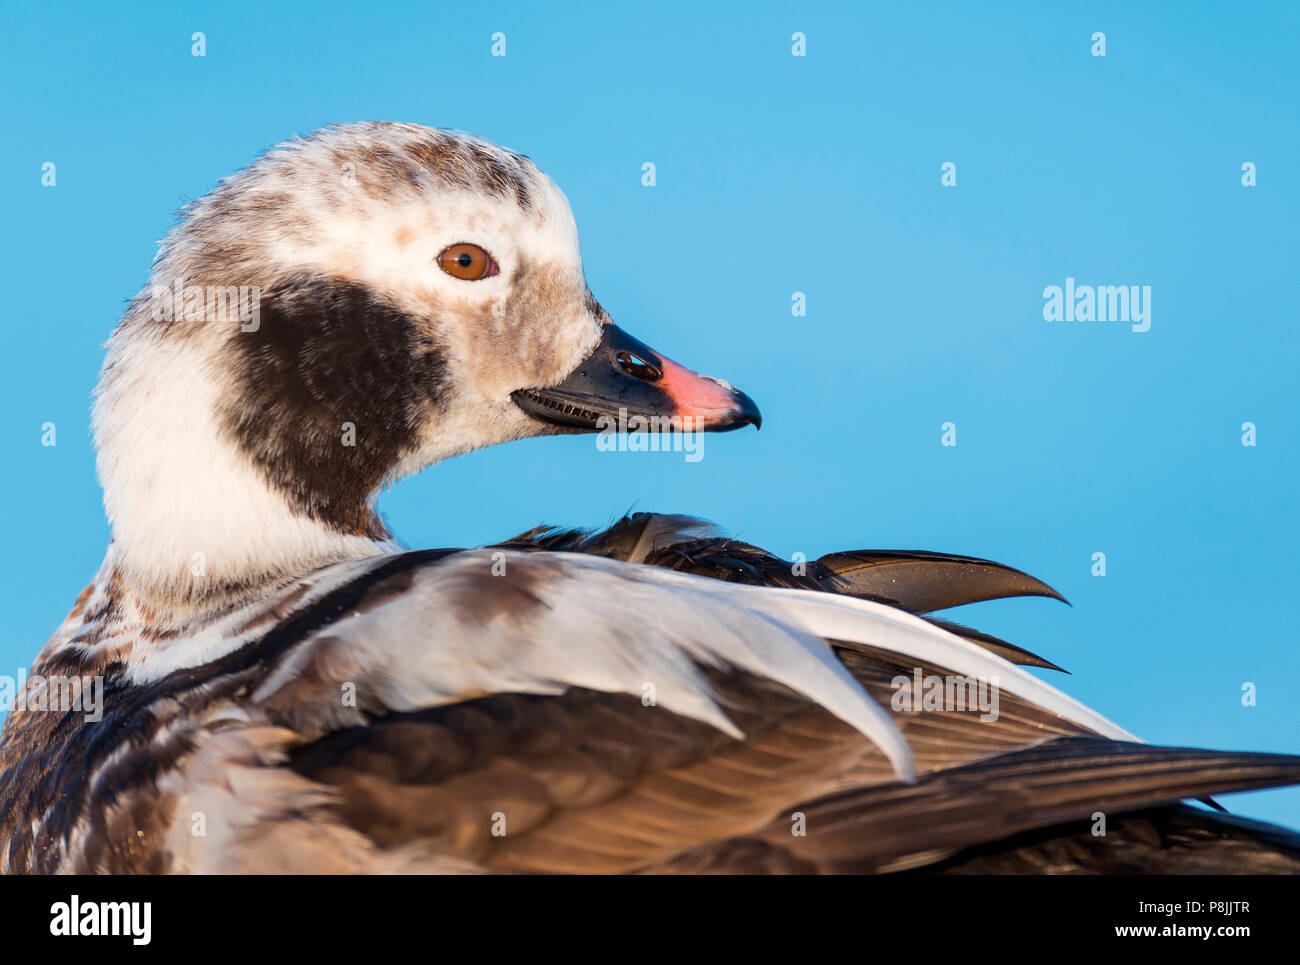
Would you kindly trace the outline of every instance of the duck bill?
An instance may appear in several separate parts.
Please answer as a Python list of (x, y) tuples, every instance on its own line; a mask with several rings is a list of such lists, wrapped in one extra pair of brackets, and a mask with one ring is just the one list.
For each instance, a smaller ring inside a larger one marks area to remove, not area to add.
[(719, 380), (694, 373), (657, 352), (612, 324), (606, 324), (596, 349), (560, 384), (542, 389), (524, 389), (512, 392), (512, 400), (532, 417), (565, 432), (628, 431), (647, 429), (662, 431), (727, 431), (750, 425), (761, 427), (761, 414), (751, 397)]

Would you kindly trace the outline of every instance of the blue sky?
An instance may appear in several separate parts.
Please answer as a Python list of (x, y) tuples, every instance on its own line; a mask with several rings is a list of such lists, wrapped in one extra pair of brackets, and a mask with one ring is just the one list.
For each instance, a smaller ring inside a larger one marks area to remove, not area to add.
[[(574, 206), (590, 287), (624, 328), (683, 363), (740, 384), (764, 409), (764, 430), (709, 437), (699, 463), (671, 453), (599, 453), (590, 437), (534, 440), (467, 456), (400, 483), (379, 500), (390, 526), (411, 546), (467, 545), (503, 538), (539, 522), (601, 525), (631, 507), (699, 514), (784, 555), (863, 547), (924, 548), (983, 556), (1021, 567), (1061, 589), (1074, 608), (1038, 599), (985, 604), (953, 615), (1041, 652), (1074, 673), (1054, 682), (1151, 742), (1300, 753), (1300, 650), (1290, 611), (1297, 568), (1296, 254), (1300, 7), (1268, 2), (1240, 11), (1210, 3), (718, 5), (706, 16), (698, 4), (320, 4), (269, 5), (9, 5), (0, 51), (5, 117), (0, 164), (1, 254), (7, 269), (0, 504), (7, 541), (0, 567), (7, 617), (0, 624), (0, 674), (25, 667), (97, 567), (107, 540), (88, 429), (90, 395), (106, 339), (179, 208), (273, 143), (330, 122), (380, 118), (471, 130), (530, 155), (559, 182)], [(1081, 284), (1151, 286), (1151, 327), (1043, 321), (1043, 290), (1070, 277)], [(1236, 812), (1300, 826), (1300, 790), (1228, 798)], [(941, 446), (942, 423), (956, 423), (957, 446)], [(942, 163), (956, 164), (956, 187), (940, 185)], [(1257, 685), (1257, 706), (1242, 707), (1242, 683)], [(807, 316), (791, 315), (793, 292), (806, 293)], [(191, 56), (193, 32), (205, 32), (206, 57)], [(806, 57), (791, 56), (793, 32), (806, 34)], [(57, 424), (57, 446), (41, 446), (45, 422)], [(40, 184), (45, 161), (56, 163), (56, 187)], [(1106, 33), (1106, 57), (1091, 56), (1095, 31)], [(1256, 423), (1257, 446), (1241, 445), (1245, 421)], [(1255, 164), (1257, 186), (1242, 186), (1242, 163)], [(506, 34), (506, 57), (490, 55), (496, 31)], [(656, 164), (656, 186), (641, 185), (645, 161)], [(1095, 552), (1106, 553), (1106, 576), (1092, 576)]]

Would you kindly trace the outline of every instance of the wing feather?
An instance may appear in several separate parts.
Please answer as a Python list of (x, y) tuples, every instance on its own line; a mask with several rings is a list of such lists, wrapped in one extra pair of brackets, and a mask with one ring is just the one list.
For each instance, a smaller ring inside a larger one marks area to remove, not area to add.
[[(331, 793), (334, 818), (388, 855), (419, 847), (466, 866), (539, 871), (619, 871), (755, 864), (777, 870), (893, 869), (924, 863), (1022, 831), (1072, 819), (1099, 802), (1120, 812), (1195, 794), (1285, 783), (1300, 778), (1295, 759), (1147, 748), (1126, 731), (1016, 665), (1055, 666), (995, 637), (926, 615), (929, 610), (1010, 595), (1058, 595), (1027, 575), (981, 560), (922, 553), (842, 553), (801, 568), (684, 518), (637, 515), (601, 533), (542, 529), (482, 550), (408, 554), (367, 569), (365, 588), (327, 597), (264, 666), (250, 703), (296, 738), (286, 752), (293, 771)], [(890, 706), (897, 678), (916, 671), (995, 680), (1002, 702), (995, 720), (956, 710), (909, 714)], [(817, 841), (789, 848), (789, 815), (800, 806), (817, 819)], [(500, 838), (487, 832), (486, 815), (504, 815), (510, 830)]]

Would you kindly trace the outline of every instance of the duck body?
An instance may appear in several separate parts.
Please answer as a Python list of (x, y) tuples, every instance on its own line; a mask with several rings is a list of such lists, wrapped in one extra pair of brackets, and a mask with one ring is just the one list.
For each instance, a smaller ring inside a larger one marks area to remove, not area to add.
[[(721, 872), (1293, 872), (1300, 868), (1300, 840), (1284, 830), (1178, 805), (1178, 798), (1294, 781), (1299, 762), (1284, 755), (1224, 753), (1143, 746), (1067, 700), (1057, 706), (1086, 724), (1003, 692), (998, 722), (970, 710), (895, 715), (914, 763), (909, 779), (857, 726), (825, 664), (762, 653), (761, 636), (775, 649), (792, 645), (805, 617), (786, 612), (787, 628), (743, 627), (734, 596), (772, 587), (779, 614), (787, 593), (823, 598), (850, 593), (860, 635), (878, 641), (898, 633), (889, 610), (924, 635), (933, 627), (908, 609), (1051, 591), (1030, 577), (986, 561), (923, 553), (837, 553), (801, 568), (683, 517), (638, 514), (595, 534), (538, 530), (486, 549), (395, 552), (331, 565), (168, 638), (158, 637), (112, 579), (92, 585), (43, 652), (34, 673), (100, 675), (106, 679), (102, 714), (12, 713), (0, 750), (0, 838), (7, 871), (40, 873)], [(868, 643), (841, 640), (829, 651), (879, 706), (890, 707), (899, 677), (947, 670)], [(680, 626), (716, 648), (693, 652), (641, 628), (667, 600), (699, 610)], [(1029, 666), (1046, 662), (1007, 643), (966, 630), (983, 647)], [(1097, 810), (1114, 814), (1110, 835), (1093, 834)], [(610, 597), (595, 591), (610, 582), (633, 585)]]
[[(1300, 843), (1289, 832), (1184, 806), (1185, 798), (1300, 782), (1300, 757), (1151, 747), (1023, 668), (1055, 665), (1016, 646), (932, 615), (979, 600), (1056, 593), (1027, 574), (983, 560), (914, 551), (851, 551), (793, 564), (687, 517), (637, 513), (598, 533), (542, 529), (478, 549), (403, 550), (373, 510), (374, 495), (391, 481), (468, 450), (533, 435), (599, 431), (611, 420), (669, 420), (678, 431), (721, 431), (761, 421), (752, 399), (725, 382), (693, 373), (620, 330), (586, 287), (568, 202), (532, 161), (474, 137), (412, 125), (369, 123), (335, 127), (279, 146), (189, 208), (110, 341), (94, 413), (100, 474), (113, 536), (103, 567), (35, 661), (23, 705), (9, 714), (0, 743), (0, 870), (39, 873), (632, 872), (1292, 871), (1300, 869)], [(51, 706), (52, 682), (77, 677), (103, 686), (96, 712)], [(971, 703), (925, 702), (922, 681), (969, 688)], [(234, 292), (235, 314), (183, 295), (189, 290)], [(1110, 816), (1113, 835), (1091, 833), (1097, 813)]]

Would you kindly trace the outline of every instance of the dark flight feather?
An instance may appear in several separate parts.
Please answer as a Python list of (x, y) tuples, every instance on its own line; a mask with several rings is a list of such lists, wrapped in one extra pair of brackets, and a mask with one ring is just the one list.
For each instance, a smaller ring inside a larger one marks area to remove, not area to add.
[(823, 582), (827, 589), (884, 602), (915, 613), (925, 613), (972, 603), (1012, 597), (1043, 596), (1066, 602), (1063, 596), (1046, 584), (1020, 571), (987, 560), (921, 551), (859, 551), (831, 553), (820, 558), (819, 563), (833, 574)]
[(961, 851), (923, 870), (927, 873), (952, 874), (1300, 874), (1300, 835), (1275, 825), (1202, 811), (1188, 806), (1176, 805), (1118, 815), (1109, 821), (1104, 835), (1094, 834), (1094, 820), (1048, 826)]

